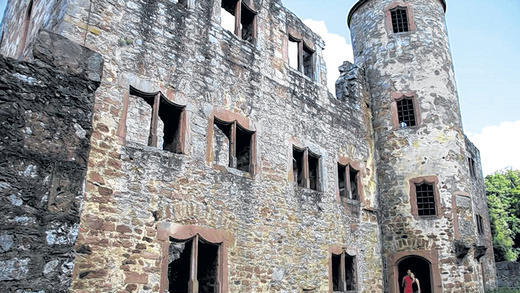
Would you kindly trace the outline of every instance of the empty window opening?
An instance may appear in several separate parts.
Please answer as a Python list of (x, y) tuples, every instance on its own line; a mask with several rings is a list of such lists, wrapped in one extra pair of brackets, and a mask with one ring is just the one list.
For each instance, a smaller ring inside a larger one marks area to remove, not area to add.
[(226, 122), (215, 118), (214, 121), (214, 137), (213, 141), (214, 159), (214, 163), (223, 166), (227, 166), (246, 172), (253, 172), (253, 150), (254, 136), (255, 132), (246, 129), (239, 125), (236, 121), (230, 122)]
[(306, 76), (312, 79), (314, 78), (314, 51), (313, 51), (304, 44), (303, 45), (303, 50), (302, 54), (303, 58), (303, 71)]
[(471, 178), (475, 178), (476, 176), (475, 160), (471, 157), (468, 157), (468, 161), (470, 173)]
[(418, 213), (419, 216), (432, 216), (436, 215), (436, 205), (434, 192), (434, 188), (433, 184), (424, 183), (422, 184), (416, 184), (416, 194)]
[(168, 272), (169, 288), (169, 292), (176, 293), (188, 293), (188, 285), (190, 278), (190, 267), (192, 254), (191, 250), (193, 245), (192, 240), (182, 241), (172, 240), (169, 249), (169, 259)]
[(238, 1), (236, 0), (222, 0), (221, 9), (221, 26), (227, 30), (233, 33), (235, 33), (236, 23), (235, 19), (236, 9)]
[(320, 182), (319, 178), (320, 176), (319, 172), (320, 170), (319, 166), (320, 164), (320, 157), (316, 155), (309, 152), (308, 158), (309, 172), (309, 188), (313, 190), (319, 191), (320, 189), (319, 182)]
[(481, 215), (476, 215), (477, 230), (479, 235), (484, 235), (484, 232), (483, 219)]
[(296, 184), (301, 187), (306, 187), (306, 183), (304, 179), (304, 151), (296, 148), (293, 148), (293, 169), (294, 181), (298, 183)]
[(301, 42), (296, 39), (289, 36), (288, 49), (288, 55), (289, 63), (290, 67), (294, 69), (299, 71), (300, 70), (299, 63), (300, 63), (299, 58), (299, 49), (300, 43)]
[(394, 33), (408, 32), (409, 30), (408, 17), (407, 12), (407, 8), (403, 7), (398, 7), (392, 10), (391, 11), (391, 15), (393, 30)]
[(17, 57), (21, 57), (25, 48), (28, 36), (31, 23), (33, 8), (34, 5), (33, 0), (31, 0), (28, 5), (27, 8), (25, 15), (22, 31), (21, 40), (18, 48)]
[(357, 286), (356, 282), (356, 264), (355, 257), (345, 252), (338, 255), (332, 254), (331, 263), (332, 261), (332, 282), (333, 292), (340, 292), (355, 291)]
[(348, 194), (346, 178), (346, 166), (344, 166), (338, 163), (338, 177), (339, 193), (341, 198), (348, 198)]
[[(202, 293), (216, 293), (220, 291), (219, 270), (219, 257), (220, 245), (209, 243), (197, 235), (192, 239), (183, 241), (172, 239), (169, 247), (168, 272), (168, 276), (169, 292), (176, 293), (198, 292)], [(198, 282), (198, 291), (196, 289)]]
[(149, 93), (143, 92), (131, 87), (128, 108), (126, 125), (127, 131), (126, 138), (127, 140), (154, 147), (158, 147), (164, 150), (176, 153), (183, 153), (183, 128), (185, 112), (185, 107), (177, 105), (169, 101), (160, 93)]
[(253, 132), (247, 130), (243, 128), (237, 124), (236, 133), (236, 152), (237, 164), (236, 168), (245, 172), (249, 172), (251, 164), (250, 165), (251, 159), (251, 148), (253, 136)]
[(350, 198), (353, 200), (358, 200), (358, 177), (359, 171), (356, 170), (349, 165), (348, 167), (349, 171), (350, 194)]
[(415, 114), (414, 103), (412, 98), (404, 98), (398, 101), (397, 102), (397, 109), (399, 124), (403, 127), (411, 127), (416, 126), (416, 119)]
[(251, 43), (254, 43), (255, 37), (255, 22), (256, 14), (247, 7), (246, 5), (242, 4), (241, 9), (241, 35), (242, 39)]

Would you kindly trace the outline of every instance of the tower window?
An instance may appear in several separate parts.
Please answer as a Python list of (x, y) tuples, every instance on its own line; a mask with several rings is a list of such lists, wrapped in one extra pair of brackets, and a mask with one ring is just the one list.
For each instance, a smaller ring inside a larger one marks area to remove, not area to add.
[(294, 181), (298, 186), (311, 189), (313, 190), (320, 191), (321, 187), (321, 176), (320, 171), (321, 169), (320, 156), (316, 155), (311, 152), (306, 148), (302, 150), (296, 147), (293, 147), (293, 173)]
[(314, 73), (314, 52), (304, 44), (303, 45), (303, 53), (302, 51), (303, 58), (302, 56), (303, 62), (303, 71), (306, 76), (312, 79), (313, 79)]
[(236, 121), (230, 122), (222, 121), (214, 117), (213, 131), (214, 131), (213, 147), (214, 153), (214, 162), (219, 165), (227, 166), (246, 172), (253, 172), (253, 150), (254, 136), (255, 132), (247, 130)]
[(413, 98), (404, 98), (402, 99), (397, 101), (397, 111), (398, 119), (400, 127), (404, 128), (407, 127), (412, 127), (417, 125), (416, 120)]
[(343, 251), (340, 255), (332, 254), (331, 260), (332, 266), (332, 286), (333, 292), (340, 292), (355, 291), (357, 286), (356, 275), (356, 265), (355, 256), (350, 255)]
[(359, 200), (360, 198), (359, 179), (360, 181), (359, 175), (359, 171), (354, 168), (350, 165), (343, 165), (338, 163), (338, 182), (339, 188), (340, 198), (344, 199)]
[(409, 25), (408, 20), (407, 9), (404, 7), (398, 7), (390, 11), (391, 15), (393, 31), (395, 33), (408, 32), (409, 30)]
[(420, 184), (416, 184), (416, 190), (417, 210), (419, 216), (432, 216), (436, 215), (436, 204), (435, 199), (434, 188), (433, 184), (425, 183)]
[(219, 276), (219, 263), (220, 245), (211, 243), (206, 241), (198, 235), (191, 239), (183, 241), (172, 239), (170, 244), (168, 256), (168, 284), (170, 292), (196, 292), (197, 284), (198, 282), (198, 292), (203, 292), (214, 293), (219, 292), (220, 287)]
[(305, 42), (289, 35), (288, 40), (288, 56), (289, 66), (294, 69), (301, 72), (306, 76), (314, 80), (315, 64), (315, 52), (305, 44)]
[(127, 135), (125, 139), (153, 147), (158, 147), (164, 150), (176, 153), (182, 153), (184, 141), (185, 107), (177, 105), (166, 99), (160, 92), (156, 93), (149, 93), (143, 92), (131, 87), (130, 92), (129, 102), (126, 125), (127, 129)]
[(242, 39), (251, 43), (255, 42), (257, 33), (256, 30), (256, 13), (252, 10), (247, 7), (241, 0), (222, 0), (221, 5), (221, 23), (222, 27), (231, 32)]
[(477, 214), (476, 217), (477, 230), (479, 235), (484, 235), (484, 231), (483, 220), (482, 216)]
[(288, 47), (288, 55), (289, 63), (290, 67), (294, 69), (299, 71), (299, 65), (300, 61), (299, 60), (299, 47), (300, 41), (289, 36)]
[(474, 161), (473, 157), (468, 157), (468, 162), (470, 173), (471, 178), (476, 178), (476, 170), (475, 159)]

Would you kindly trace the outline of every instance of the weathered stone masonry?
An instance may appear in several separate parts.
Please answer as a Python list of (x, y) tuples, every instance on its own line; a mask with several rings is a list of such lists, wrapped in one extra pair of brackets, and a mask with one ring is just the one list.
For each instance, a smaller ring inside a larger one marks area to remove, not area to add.
[[(49, 29), (103, 55), (102, 79), (95, 94), (92, 123), (81, 126), (90, 142), (86, 177), (79, 170), (73, 184), (85, 184), (77, 239), (72, 231), (61, 261), (70, 263), (75, 254), (73, 272), (61, 270), (61, 288), (76, 292), (167, 292), (170, 288), (198, 287), (200, 292), (254, 292), (332, 292), (340, 279), (359, 292), (394, 292), (391, 272), (399, 261), (413, 255), (429, 260), (439, 286), (432, 292), (481, 292), (481, 270), (488, 270), (487, 287), (494, 287), (494, 266), (480, 169), (470, 181), (467, 163), (470, 156), (480, 168), (478, 151), (462, 134), (453, 77), (440, 2), (419, 0), (391, 3), (387, 1), (361, 1), (351, 18), (356, 64), (341, 65), (335, 97), (327, 91), (323, 41), (277, 0), (244, 0), (232, 3), (234, 9), (256, 13), (254, 39), (243, 40), (237, 21), (233, 33), (221, 27), (221, 0), (49, 1), (34, 0), (30, 15), (34, 21), (20, 22), (27, 14), (26, 1), (10, 1), (3, 24), (3, 39), (0, 50), (5, 55), (39, 59), (85, 77), (78, 62), (89, 68), (98, 63), (55, 45), (51, 52), (38, 45), (33, 57), (30, 53), (40, 28)], [(413, 215), (410, 182), (421, 177), (434, 179), (441, 212), (438, 220), (417, 220)], [(414, 34), (386, 38), (386, 7), (396, 4), (414, 6)], [(29, 289), (53, 293), (52, 278), (42, 272), (43, 260), (21, 280), (0, 281), (10, 291)], [(420, 128), (400, 129), (392, 112), (400, 92), (412, 96), (419, 113)], [(289, 41), (297, 43), (300, 64), (294, 69), (289, 64)], [(338, 264), (347, 261), (355, 267), (348, 277), (337, 278)], [(486, 220), (485, 235), (477, 234), (474, 219), (477, 212)], [(339, 187), (340, 169), (346, 166), (356, 175)], [(421, 41), (429, 43), (433, 36), (441, 36), (435, 47), (426, 50)], [(71, 224), (77, 224), (78, 208), (67, 210)], [(51, 261), (58, 250), (46, 250), (38, 256)], [(12, 205), (6, 209), (7, 219), (16, 219)], [(455, 253), (468, 245), (470, 249), (458, 260)], [(44, 243), (42, 232), (28, 243)], [(62, 63), (49, 52), (69, 57)], [(14, 250), (1, 254), (6, 260), (14, 257)], [(341, 191), (356, 187), (355, 197)], [(43, 211), (21, 210), (17, 213), (48, 213)], [(9, 244), (11, 231), (0, 239)], [(75, 131), (66, 142), (75, 145)], [(292, 160), (296, 149), (303, 157)], [(431, 24), (436, 33), (425, 34)], [(81, 152), (89, 149), (82, 139)], [(34, 201), (42, 196), (26, 196)], [(82, 198), (75, 197), (75, 208)], [(27, 252), (27, 259), (38, 258)]]

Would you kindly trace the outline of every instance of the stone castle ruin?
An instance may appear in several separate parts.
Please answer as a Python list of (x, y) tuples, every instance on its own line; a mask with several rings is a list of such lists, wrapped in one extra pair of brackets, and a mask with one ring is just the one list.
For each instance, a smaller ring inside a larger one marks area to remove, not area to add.
[(333, 94), (327, 90), (323, 40), (276, 0), (9, 0), (2, 24), (0, 68), (0, 167), (0, 292), (168, 292), (172, 293), (337, 292), (402, 292), (401, 280), (410, 268), (420, 280), (423, 293), (456, 292), (484, 292), (497, 286), (489, 220), (479, 152), (464, 135), (444, 15), (446, 8), (445, 0), (359, 0), (348, 15), (355, 57), (354, 64), (344, 62)]

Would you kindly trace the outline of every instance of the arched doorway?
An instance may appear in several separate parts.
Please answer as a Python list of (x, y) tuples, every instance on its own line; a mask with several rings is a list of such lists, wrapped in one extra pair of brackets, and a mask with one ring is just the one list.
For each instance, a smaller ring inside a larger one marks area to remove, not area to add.
[(404, 288), (401, 286), (404, 276), (406, 276), (408, 270), (410, 270), (414, 273), (416, 278), (420, 281), (421, 291), (423, 293), (433, 293), (432, 271), (432, 267), (430, 262), (424, 258), (419, 256), (415, 256), (407, 256), (400, 259), (397, 264), (398, 268), (398, 276), (397, 283), (399, 284), (400, 292), (404, 292)]

